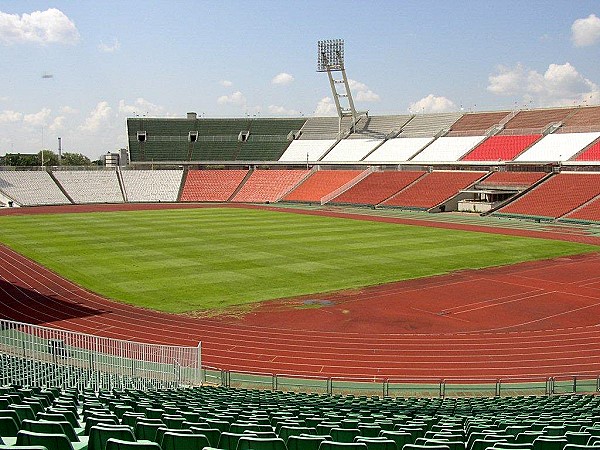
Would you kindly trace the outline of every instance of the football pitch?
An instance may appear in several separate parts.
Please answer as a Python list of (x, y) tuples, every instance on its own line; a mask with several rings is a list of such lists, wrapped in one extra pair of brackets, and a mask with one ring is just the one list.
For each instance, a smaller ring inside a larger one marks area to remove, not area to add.
[(568, 242), (337, 218), (252, 209), (216, 208), (11, 216), (0, 216), (1, 242), (88, 289), (115, 300), (157, 310), (176, 313), (223, 308), (273, 299), (348, 289), (446, 273), (463, 269), (473, 269), (596, 251), (599, 247)]

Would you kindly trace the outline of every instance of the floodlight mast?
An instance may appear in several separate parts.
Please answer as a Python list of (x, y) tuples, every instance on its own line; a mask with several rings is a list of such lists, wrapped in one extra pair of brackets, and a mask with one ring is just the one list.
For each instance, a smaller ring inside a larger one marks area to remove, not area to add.
[[(344, 65), (344, 41), (341, 39), (325, 40), (318, 41), (318, 49), (317, 72), (327, 72), (332, 93), (339, 119), (339, 133), (341, 136), (342, 130), (342, 121), (343, 117), (352, 117), (352, 122), (350, 128), (351, 132), (355, 132), (355, 127), (362, 116), (366, 115), (366, 112), (357, 112), (355, 108)], [(335, 79), (332, 72), (341, 72), (342, 79)], [(342, 91), (338, 91), (338, 86), (344, 87)], [(348, 104), (341, 105), (344, 100)]]

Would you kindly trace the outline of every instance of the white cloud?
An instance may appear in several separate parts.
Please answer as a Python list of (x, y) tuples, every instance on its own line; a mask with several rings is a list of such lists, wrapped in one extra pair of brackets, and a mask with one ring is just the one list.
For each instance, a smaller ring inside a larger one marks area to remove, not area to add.
[(438, 113), (454, 111), (456, 110), (456, 105), (449, 99), (443, 96), (436, 96), (430, 93), (429, 95), (415, 102), (410, 104), (408, 110), (413, 113)]
[(33, 127), (42, 127), (47, 125), (47, 122), (51, 114), (51, 110), (47, 108), (43, 108), (43, 109), (36, 113), (26, 114), (23, 117), (23, 123), (28, 126)]
[(21, 121), (23, 115), (22, 113), (10, 110), (3, 110), (5, 111), (0, 111), (0, 123), (13, 123)]
[(361, 102), (377, 102), (380, 100), (380, 96), (372, 91), (368, 86), (363, 83), (359, 82), (355, 80), (349, 79), (348, 83), (353, 94), (355, 100)]
[(134, 103), (130, 105), (126, 104), (125, 100), (120, 99), (118, 108), (119, 114), (129, 116), (137, 115), (144, 116), (151, 116), (156, 117), (165, 115), (165, 111), (163, 107), (155, 104), (143, 98), (137, 98)]
[(498, 73), (489, 77), (488, 91), (497, 95), (517, 97), (525, 102), (534, 102), (536, 106), (544, 107), (563, 106), (585, 103), (600, 103), (600, 88), (597, 84), (581, 75), (569, 62), (562, 64), (550, 64), (543, 74), (531, 69), (526, 68), (521, 64), (517, 64), (513, 69), (502, 66), (498, 67)]
[(337, 115), (336, 107), (333, 101), (330, 97), (324, 97), (318, 103), (313, 116), (328, 116)]
[(35, 11), (30, 14), (24, 14), (20, 16), (17, 14), (8, 14), (0, 11), (0, 42), (6, 45), (31, 42), (29, 43), (46, 44), (58, 43), (65, 44), (75, 44), (80, 38), (79, 33), (74, 23), (61, 11), (55, 8), (51, 8), (45, 11)]
[(286, 109), (285, 107), (281, 106), (273, 105), (269, 105), (268, 110), (271, 113), (276, 115), (295, 116), (299, 116), (300, 112), (293, 109)]
[(59, 116), (54, 118), (54, 119), (48, 128), (52, 132), (57, 132), (63, 129), (64, 127), (65, 116)]
[(233, 82), (232, 82), (228, 80), (221, 80), (220, 82), (221, 86), (225, 87), (229, 87), (233, 86)]
[(513, 69), (503, 66), (498, 66), (497, 69), (498, 73), (495, 75), (490, 75), (488, 78), (489, 84), (486, 90), (498, 95), (514, 95), (522, 89), (522, 81), (528, 77), (525, 69), (521, 64), (517, 64)]
[(578, 47), (590, 46), (600, 41), (600, 19), (595, 14), (591, 14), (586, 18), (575, 20), (571, 27), (572, 34), (571, 38), (575, 46)]
[(108, 123), (111, 116), (112, 109), (106, 101), (100, 101), (96, 106), (90, 113), (90, 114), (86, 119), (83, 125), (79, 127), (83, 130), (93, 132), (99, 131), (102, 127)]
[(221, 105), (228, 105), (245, 106), (247, 102), (245, 97), (239, 90), (229, 95), (220, 96), (217, 100), (217, 103)]
[(98, 46), (98, 48), (100, 52), (109, 53), (113, 53), (119, 50), (120, 48), (120, 42), (115, 37), (112, 43), (113, 44), (105, 44), (102, 40)]
[(69, 106), (64, 106), (59, 110), (64, 114), (77, 114), (79, 111), (76, 109)]
[(275, 76), (272, 80), (272, 84), (281, 85), (287, 85), (291, 84), (294, 80), (294, 79), (293, 75), (283, 72)]

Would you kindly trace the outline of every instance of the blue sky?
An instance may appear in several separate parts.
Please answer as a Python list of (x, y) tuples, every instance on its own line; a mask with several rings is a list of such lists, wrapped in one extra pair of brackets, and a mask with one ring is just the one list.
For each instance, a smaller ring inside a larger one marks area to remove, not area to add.
[(43, 146), (55, 150), (60, 135), (64, 151), (81, 152), (93, 158), (126, 145), (125, 118), (136, 115), (183, 117), (190, 110), (209, 117), (335, 115), (326, 74), (316, 72), (316, 43), (319, 39), (344, 38), (346, 47), (346, 67), (358, 109), (368, 109), (372, 115), (472, 110), (488, 110), (600, 103), (600, 4), (597, 0), (507, 1), (311, 1), (52, 1), (0, 1), (0, 152), (38, 152)]

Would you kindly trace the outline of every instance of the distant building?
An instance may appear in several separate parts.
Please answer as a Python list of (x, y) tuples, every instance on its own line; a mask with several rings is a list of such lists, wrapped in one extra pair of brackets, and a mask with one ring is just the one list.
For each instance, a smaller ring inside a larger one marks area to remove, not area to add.
[(123, 148), (116, 152), (110, 152), (102, 156), (103, 163), (107, 167), (123, 167), (129, 165), (128, 153), (127, 149)]

